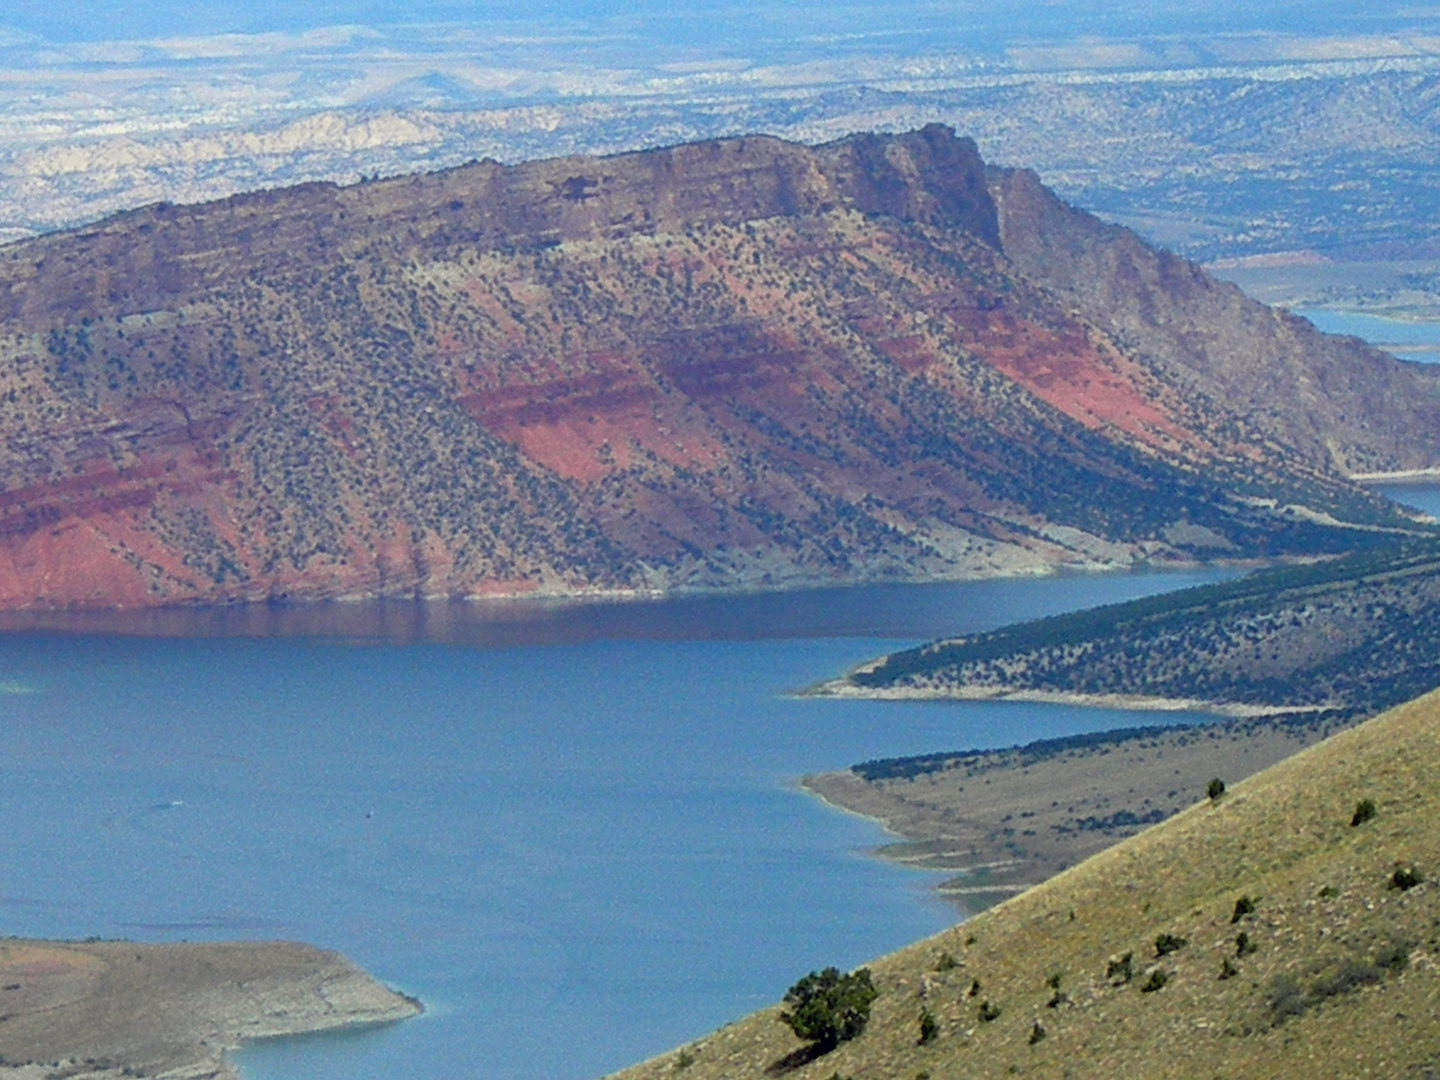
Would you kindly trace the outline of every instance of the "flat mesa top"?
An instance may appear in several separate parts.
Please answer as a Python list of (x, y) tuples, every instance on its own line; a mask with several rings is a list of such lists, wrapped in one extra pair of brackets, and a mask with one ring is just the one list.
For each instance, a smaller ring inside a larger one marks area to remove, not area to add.
[(235, 1075), (221, 1055), (249, 1039), (397, 1021), (420, 1013), (419, 1002), (391, 991), (337, 953), (294, 942), (249, 942), (146, 944), (119, 941), (51, 942), (14, 939), (0, 942), (0, 1054), (13, 1076), (43, 1063), (50, 1072), (58, 1060), (73, 1077), (110, 1076), (143, 1070), (143, 1075), (162, 1076), (207, 1065), (223, 1078)]

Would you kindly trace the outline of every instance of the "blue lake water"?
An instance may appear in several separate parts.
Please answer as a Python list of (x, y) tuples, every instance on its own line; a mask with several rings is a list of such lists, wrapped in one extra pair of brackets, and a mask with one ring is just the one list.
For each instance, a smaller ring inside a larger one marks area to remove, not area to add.
[(1372, 314), (1315, 308), (1295, 309), (1295, 314), (1303, 316), (1324, 332), (1358, 337), (1401, 358), (1421, 362), (1440, 362), (1440, 320), (1401, 320)]
[(1369, 485), (1375, 490), (1380, 492), (1395, 501), (1425, 511), (1440, 520), (1440, 486), (1433, 483), (1415, 484), (1403, 484), (1386, 483)]
[(1218, 571), (845, 590), (633, 605), (357, 606), (10, 620), (0, 643), (0, 913), (5, 933), (54, 937), (108, 936), (155, 940), (286, 937), (336, 948), (430, 1006), (425, 1018), (379, 1031), (257, 1045), (240, 1058), (251, 1080), (594, 1077), (693, 1038), (777, 998), (800, 973), (827, 964), (849, 967), (945, 926), (957, 916), (929, 891), (936, 876), (887, 865), (864, 854), (885, 835), (872, 823), (831, 810), (796, 790), (798, 775), (876, 757), (995, 745), (1177, 717), (1014, 704), (841, 702), (785, 696), (875, 653), (936, 635), (1213, 580)]

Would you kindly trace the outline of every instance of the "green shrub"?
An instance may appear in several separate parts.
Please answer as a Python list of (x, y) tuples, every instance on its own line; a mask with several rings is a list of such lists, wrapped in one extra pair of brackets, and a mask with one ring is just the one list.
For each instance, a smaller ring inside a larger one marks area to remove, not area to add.
[(1375, 802), (1371, 799), (1365, 798), (1357, 803), (1350, 823), (1352, 827), (1356, 827), (1375, 818), (1377, 810)]
[(1057, 972), (1051, 974), (1047, 979), (1047, 986), (1053, 991), (1050, 999), (1046, 1002), (1046, 1006), (1053, 1009), (1067, 1003), (1068, 998), (1061, 988), (1063, 979), (1061, 973)]
[(860, 1035), (868, 1022), (872, 1004), (878, 996), (867, 967), (844, 975), (832, 966), (820, 972), (810, 972), (787, 991), (784, 1000), (789, 1007), (780, 1017), (800, 1039), (815, 1043), (824, 1048), (833, 1048), (841, 1042), (852, 1040)]
[(1236, 957), (1243, 957), (1257, 951), (1257, 946), (1253, 944), (1247, 932), (1241, 931), (1236, 938)]
[(1410, 949), (1407, 944), (1400, 942), (1392, 942), (1377, 953), (1374, 962), (1376, 966), (1393, 974), (1403, 971), (1408, 965), (1410, 958)]
[(1243, 895), (1235, 903), (1234, 909), (1230, 920), (1232, 924), (1238, 923), (1241, 919), (1253, 913), (1256, 907), (1256, 903), (1254, 899), (1247, 895)]
[(1369, 962), (1347, 959), (1320, 974), (1309, 989), (1311, 1000), (1318, 1002), (1381, 982), (1383, 973), (1380, 968)]
[(988, 999), (981, 1003), (978, 1014), (980, 1021), (987, 1023), (992, 1022), (998, 1018), (1001, 1014), (1001, 1008), (992, 1004)]
[(1222, 962), (1222, 968), (1219, 978), (1223, 981), (1234, 977), (1239, 974), (1239, 970), (1230, 958), (1226, 957)]
[(1216, 777), (1208, 781), (1206, 792), (1209, 799), (1213, 801), (1218, 800), (1225, 792), (1225, 784), (1220, 778)]
[(955, 969), (958, 965), (958, 961), (947, 951), (941, 954), (936, 965), (936, 971), (943, 973)]
[(1188, 939), (1168, 933), (1162, 933), (1155, 939), (1155, 950), (1157, 958), (1162, 958), (1188, 945)]
[(1033, 1026), (1032, 1031), (1029, 1037), (1029, 1045), (1034, 1045), (1047, 1037), (1047, 1033), (1045, 1029), (1037, 1019)]
[(1127, 952), (1123, 956), (1109, 960), (1107, 964), (1106, 978), (1116, 985), (1129, 983), (1133, 978), (1133, 953)]
[(981, 989), (981, 983), (978, 978), (974, 978), (967, 992), (966, 996), (972, 998), (977, 997)]
[(1151, 993), (1162, 989), (1169, 980), (1169, 975), (1165, 970), (1157, 967), (1153, 969), (1145, 982), (1140, 988), (1142, 993)]
[(1301, 1015), (1310, 1003), (1293, 974), (1283, 973), (1271, 980), (1267, 995), (1272, 1023), (1276, 1025), (1291, 1017)]
[(1380, 951), (1374, 962), (1352, 957), (1340, 958), (1314, 970), (1310, 984), (1306, 987), (1292, 974), (1279, 975), (1271, 981), (1268, 994), (1272, 1023), (1276, 1025), (1330, 999), (1381, 983), (1387, 972), (1396, 973), (1408, 962), (1408, 950), (1403, 943), (1395, 942)]
[(919, 1020), (919, 1043), (923, 1045), (932, 1041), (937, 1037), (939, 1030), (939, 1024), (927, 1008), (922, 1008)]
[(1390, 887), (1404, 891), (1408, 890), (1420, 884), (1425, 880), (1423, 875), (1416, 867), (1407, 865), (1397, 867), (1391, 877)]

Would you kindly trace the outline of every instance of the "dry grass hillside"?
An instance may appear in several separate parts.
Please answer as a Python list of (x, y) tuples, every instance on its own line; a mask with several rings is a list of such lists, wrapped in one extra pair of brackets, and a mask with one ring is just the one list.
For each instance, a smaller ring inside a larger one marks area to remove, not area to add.
[[(794, 1076), (795, 1080), (1033, 1076), (1056, 1078), (1143, 1076), (1215, 1078), (1326, 1076), (1419, 1078), (1440, 1075), (1440, 1027), (1433, 1021), (1440, 998), (1440, 889), (1418, 878), (1440, 875), (1440, 690), (1342, 732), (959, 926), (871, 964), (879, 997), (865, 1033), (814, 1061), (791, 1067), (802, 1045), (779, 1020), (776, 1006), (617, 1075), (632, 1080)], [(937, 1023), (934, 1038), (920, 1042), (921, 1015), (928, 1012)], [(1358, 803), (1373, 801), (1374, 817), (1353, 825)]]

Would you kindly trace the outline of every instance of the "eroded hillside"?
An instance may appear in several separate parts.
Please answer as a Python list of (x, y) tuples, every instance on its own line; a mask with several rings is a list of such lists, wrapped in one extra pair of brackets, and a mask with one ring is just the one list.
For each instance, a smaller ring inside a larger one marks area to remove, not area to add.
[(817, 687), (817, 693), (893, 697), (1080, 699), (1136, 704), (1159, 702), (1244, 716), (1288, 712), (1328, 721), (1366, 716), (1440, 686), (1440, 549), (1434, 540), (1416, 540), (1322, 564), (1263, 571), (1235, 581), (1025, 623), (967, 637), (944, 639), (860, 665), (844, 677)]
[[(1194, 386), (1007, 258), (991, 182), (971, 143), (938, 126), (903, 136), (859, 136), (816, 149), (752, 137), (600, 159), (560, 159), (507, 168), (494, 163), (346, 188), (313, 185), (193, 207), (152, 206), (83, 230), (0, 248), (0, 605), (93, 605), (381, 595), (470, 596), (966, 576), (1178, 559), (1307, 555), (1348, 549), (1410, 524), (1396, 509), (1344, 481), (1330, 460), (1284, 443), (1252, 414)], [(1422, 419), (1435, 396), (1407, 366), (1349, 343), (1355, 366), (1403, 382)], [(1423, 439), (1401, 456), (1385, 435), (1340, 459), (1400, 467), (1430, 452)]]

